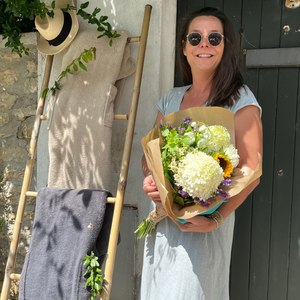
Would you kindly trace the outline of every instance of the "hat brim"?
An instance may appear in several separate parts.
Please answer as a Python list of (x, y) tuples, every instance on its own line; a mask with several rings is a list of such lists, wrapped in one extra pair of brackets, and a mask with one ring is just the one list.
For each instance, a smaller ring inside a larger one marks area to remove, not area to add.
[(63, 41), (60, 45), (56, 46), (49, 45), (48, 41), (40, 34), (38, 36), (37, 47), (40, 52), (47, 55), (53, 55), (57, 54), (62, 51), (69, 46), (70, 43), (72, 42), (76, 35), (78, 31), (79, 27), (79, 25), (76, 13), (78, 13), (74, 10), (69, 10), (71, 11), (68, 11), (71, 17), (72, 21), (72, 26), (70, 32), (64, 42)]

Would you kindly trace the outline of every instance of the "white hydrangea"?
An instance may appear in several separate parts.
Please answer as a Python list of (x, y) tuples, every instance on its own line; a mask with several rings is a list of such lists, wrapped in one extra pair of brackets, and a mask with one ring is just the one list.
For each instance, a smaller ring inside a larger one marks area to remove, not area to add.
[(211, 133), (210, 137), (209, 135), (208, 147), (209, 151), (219, 151), (222, 147), (226, 147), (230, 145), (230, 136), (226, 128), (222, 126), (218, 125), (214, 126), (210, 126), (209, 129)]
[(239, 157), (237, 149), (231, 144), (229, 146), (225, 147), (224, 148), (225, 156), (230, 160), (232, 164), (232, 168), (234, 168), (238, 166), (239, 162)]
[(190, 196), (199, 198), (204, 201), (211, 197), (216, 191), (223, 179), (223, 170), (220, 166), (214, 159), (203, 152), (198, 152), (196, 153), (189, 153), (182, 159), (183, 167), (179, 168), (178, 173), (175, 174), (175, 184), (182, 187), (183, 191), (187, 192)]

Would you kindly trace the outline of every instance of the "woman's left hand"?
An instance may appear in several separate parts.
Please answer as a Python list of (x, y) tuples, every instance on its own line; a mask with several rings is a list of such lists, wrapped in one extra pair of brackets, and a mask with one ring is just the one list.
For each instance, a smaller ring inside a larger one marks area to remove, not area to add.
[(188, 223), (183, 224), (171, 218), (172, 221), (178, 225), (179, 229), (183, 232), (209, 232), (214, 230), (217, 226), (216, 222), (212, 219), (207, 217), (201, 216), (196, 216), (194, 217), (186, 220)]

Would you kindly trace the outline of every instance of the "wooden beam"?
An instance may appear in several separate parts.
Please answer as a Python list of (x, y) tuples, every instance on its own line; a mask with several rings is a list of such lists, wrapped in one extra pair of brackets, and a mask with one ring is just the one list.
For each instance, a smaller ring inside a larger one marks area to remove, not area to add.
[(267, 68), (290, 67), (300, 67), (300, 48), (298, 47), (296, 48), (285, 48), (263, 49), (250, 49), (245, 51), (246, 59), (246, 68)]

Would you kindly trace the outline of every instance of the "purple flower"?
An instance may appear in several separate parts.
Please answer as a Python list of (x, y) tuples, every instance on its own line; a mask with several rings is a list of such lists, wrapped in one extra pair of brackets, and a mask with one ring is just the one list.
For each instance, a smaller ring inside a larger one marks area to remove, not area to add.
[(171, 124), (170, 123), (169, 121), (165, 122), (164, 122), (159, 125), (160, 128), (167, 124)]
[(178, 190), (178, 193), (184, 198), (188, 198), (189, 196), (189, 194), (181, 190)]
[(221, 183), (220, 185), (223, 186), (230, 186), (232, 182), (232, 179), (228, 178), (226, 179), (224, 179)]
[(191, 122), (192, 119), (188, 117), (187, 116), (184, 120), (184, 123), (187, 124), (190, 122)]
[(194, 202), (198, 203), (199, 205), (203, 207), (208, 208), (210, 205), (211, 204), (216, 201), (216, 198), (214, 197), (212, 197), (208, 199), (205, 201), (201, 200), (197, 197), (195, 197), (194, 200)]
[(226, 191), (220, 188), (218, 188), (217, 192), (217, 196), (218, 196), (224, 199), (225, 200), (229, 198), (230, 196), (230, 194)]

